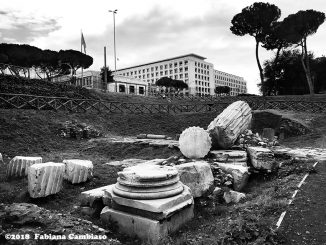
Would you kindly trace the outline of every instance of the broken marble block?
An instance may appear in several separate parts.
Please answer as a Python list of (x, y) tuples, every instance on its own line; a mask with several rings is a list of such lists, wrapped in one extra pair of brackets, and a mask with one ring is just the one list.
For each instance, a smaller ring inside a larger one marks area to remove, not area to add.
[(214, 179), (211, 168), (208, 162), (204, 161), (198, 161), (194, 162), (190, 162), (178, 165), (175, 166), (178, 170), (180, 177), (180, 181), (184, 184), (190, 188), (191, 192), (194, 197), (199, 197), (207, 195), (211, 191), (213, 190), (214, 183)]
[(258, 169), (271, 171), (278, 167), (278, 164), (274, 157), (274, 154), (270, 149), (261, 147), (248, 147), (247, 150), (251, 165), (255, 168)]
[(44, 197), (49, 195), (58, 193), (61, 189), (65, 170), (65, 164), (61, 163), (48, 162), (44, 163), (35, 164), (29, 167), (28, 174), (28, 190), (31, 197), (34, 198)]
[(179, 146), (180, 150), (185, 157), (190, 158), (202, 158), (207, 155), (211, 147), (211, 139), (208, 133), (203, 129), (199, 127), (190, 127), (183, 131), (179, 139)]
[(231, 191), (228, 191), (224, 192), (224, 193), (223, 197), (225, 201), (227, 204), (230, 203), (237, 203), (242, 199), (246, 197), (247, 196), (243, 193), (235, 191), (229, 190)]
[(215, 164), (219, 167), (225, 172), (231, 174), (233, 178), (233, 189), (236, 191), (241, 191), (246, 185), (248, 183), (249, 175), (248, 167), (243, 166), (239, 165), (230, 164), (222, 163), (212, 163)]
[(41, 163), (42, 163), (42, 157), (30, 157), (20, 156), (16, 156), (11, 160), (7, 166), (7, 176), (8, 178), (13, 177), (20, 177), (27, 176), (29, 167), (34, 164)]
[(212, 141), (212, 149), (229, 149), (234, 143), (242, 132), (244, 132), (250, 125), (252, 116), (251, 109), (247, 103), (243, 101), (236, 101), (230, 105), (210, 123), (207, 129), (211, 137)]
[(88, 160), (70, 159), (69, 159), (62, 160), (66, 167), (65, 170), (65, 174), (64, 178), (73, 184), (77, 183), (81, 183), (87, 181), (87, 180), (92, 178), (93, 174), (93, 166), (92, 162)]
[(216, 150), (209, 152), (213, 155), (213, 159), (218, 162), (229, 163), (237, 165), (247, 166), (247, 152), (242, 150)]

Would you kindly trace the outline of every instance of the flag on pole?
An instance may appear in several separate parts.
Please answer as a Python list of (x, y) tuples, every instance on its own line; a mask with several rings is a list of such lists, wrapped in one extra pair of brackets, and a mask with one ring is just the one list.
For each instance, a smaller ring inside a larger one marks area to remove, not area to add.
[(86, 54), (86, 44), (82, 31), (81, 33), (81, 47), (85, 48), (84, 49), (84, 53)]

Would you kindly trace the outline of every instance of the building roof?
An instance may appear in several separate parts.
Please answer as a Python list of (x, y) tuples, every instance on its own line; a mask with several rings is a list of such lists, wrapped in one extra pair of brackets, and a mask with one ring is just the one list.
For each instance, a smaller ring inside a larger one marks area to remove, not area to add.
[(199, 59), (204, 60), (207, 58), (193, 53), (189, 53), (191, 54), (188, 54), (180, 56), (170, 58), (156, 61), (152, 62), (139, 65), (128, 67), (116, 70), (119, 71), (129, 69), (140, 67), (147, 65), (149, 65), (163, 62), (173, 60), (182, 58), (191, 56)]

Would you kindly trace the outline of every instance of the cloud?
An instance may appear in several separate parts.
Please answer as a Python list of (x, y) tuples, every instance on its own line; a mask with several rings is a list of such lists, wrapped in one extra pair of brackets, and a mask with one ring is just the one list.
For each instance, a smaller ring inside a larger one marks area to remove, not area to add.
[(8, 40), (18, 43), (28, 43), (39, 37), (43, 37), (56, 30), (60, 29), (60, 27), (55, 19), (50, 19), (43, 17), (36, 18), (32, 16), (24, 16), (17, 12), (11, 12), (1, 11), (0, 15), (2, 15), (1, 19), (0, 30), (1, 35), (0, 38), (0, 42), (8, 42)]

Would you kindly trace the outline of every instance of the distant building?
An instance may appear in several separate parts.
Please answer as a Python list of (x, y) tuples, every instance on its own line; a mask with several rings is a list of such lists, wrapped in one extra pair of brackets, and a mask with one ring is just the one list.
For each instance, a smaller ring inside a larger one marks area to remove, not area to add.
[(82, 72), (78, 72), (74, 77), (76, 79), (71, 79), (71, 75), (67, 75), (56, 77), (51, 79), (51, 81), (56, 82), (63, 83), (67, 83), (72, 85), (79, 86), (91, 89), (102, 90), (102, 91), (107, 89), (106, 85), (101, 81), (100, 73), (101, 72), (97, 71), (86, 70)]
[(83, 72), (78, 72), (75, 77), (75, 79), (71, 79), (70, 75), (61, 76), (53, 78), (52, 79), (53, 82), (67, 83), (72, 85), (84, 87), (89, 89), (93, 89), (108, 92), (115, 92), (127, 94), (146, 95), (148, 87), (146, 83), (141, 80), (133, 78), (120, 76), (118, 75), (114, 76), (115, 83), (106, 84), (101, 80), (100, 71), (95, 71), (87, 70)]
[(181, 91), (181, 94), (190, 95), (188, 94), (201, 96), (210, 95), (214, 95), (214, 90), (216, 86), (229, 86), (231, 89), (231, 95), (236, 95), (240, 93), (246, 93), (247, 89), (246, 82), (242, 77), (215, 70), (213, 64), (205, 61), (206, 58), (195, 54), (188, 54), (186, 55), (180, 56), (139, 65), (134, 66), (117, 70), (115, 75), (138, 79), (146, 83), (150, 92), (155, 92), (151, 90), (157, 80), (163, 77), (169, 77), (173, 79), (182, 80), (189, 85), (189, 89)]
[(247, 86), (246, 82), (243, 77), (241, 77), (231, 74), (216, 70), (214, 70), (214, 75), (215, 87), (218, 86), (226, 86), (230, 87), (230, 94), (231, 96), (235, 96), (239, 94), (246, 93), (247, 93)]
[(147, 92), (148, 88), (147, 83), (142, 81), (142, 80), (135, 78), (133, 78), (117, 75), (114, 76), (115, 83), (109, 83), (107, 87), (107, 91), (110, 92), (116, 92), (128, 94), (143, 95), (147, 95)]

